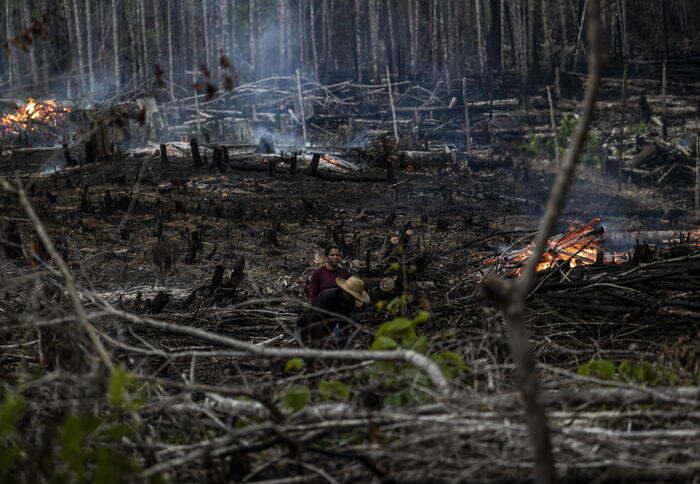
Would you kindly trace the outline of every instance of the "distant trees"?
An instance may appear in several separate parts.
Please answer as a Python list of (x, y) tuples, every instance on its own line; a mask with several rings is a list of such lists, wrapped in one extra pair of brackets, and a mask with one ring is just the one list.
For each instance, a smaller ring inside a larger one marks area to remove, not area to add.
[[(393, 76), (430, 82), (447, 81), (469, 75), (488, 76), (505, 70), (517, 73), (525, 86), (541, 81), (551, 82), (556, 68), (562, 71), (581, 69), (586, 59), (581, 35), (585, 28), (584, 1), (563, 0), (78, 0), (5, 0), (0, 13), (0, 24), (8, 48), (0, 60), (0, 84), (19, 94), (47, 90), (65, 95), (101, 96), (128, 88), (150, 88), (157, 73), (166, 84), (165, 91), (173, 96), (191, 95), (192, 72), (208, 75), (215, 86), (221, 82), (220, 57), (228, 57), (243, 80), (292, 73), (298, 68), (305, 74), (324, 81), (353, 78), (363, 82), (379, 82), (388, 65)], [(602, 13), (609, 57), (612, 61), (640, 57), (659, 57), (686, 52), (700, 41), (696, 27), (700, 22), (700, 2), (692, 0), (637, 0), (631, 9), (629, 0), (604, 0)]]

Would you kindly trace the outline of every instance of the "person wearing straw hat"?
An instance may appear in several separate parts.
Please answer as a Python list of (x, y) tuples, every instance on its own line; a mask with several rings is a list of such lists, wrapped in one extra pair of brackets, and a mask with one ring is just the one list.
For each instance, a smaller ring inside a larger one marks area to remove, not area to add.
[(300, 344), (310, 341), (322, 339), (332, 335), (336, 346), (343, 347), (347, 338), (345, 329), (350, 325), (348, 320), (352, 312), (362, 307), (370, 301), (370, 297), (364, 288), (364, 282), (360, 277), (353, 276), (346, 279), (338, 277), (335, 281), (338, 287), (327, 289), (321, 292), (316, 299), (312, 308), (301, 315), (297, 320), (295, 328), (295, 336)]

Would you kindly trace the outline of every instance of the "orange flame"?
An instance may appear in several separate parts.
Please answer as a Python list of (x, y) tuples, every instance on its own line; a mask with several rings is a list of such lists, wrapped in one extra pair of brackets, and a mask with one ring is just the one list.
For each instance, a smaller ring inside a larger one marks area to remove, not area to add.
[(55, 126), (71, 109), (57, 104), (54, 100), (48, 100), (42, 103), (30, 98), (29, 98), (25, 104), (17, 108), (16, 113), (7, 114), (0, 118), (0, 126), (3, 134), (18, 135), (28, 131), (36, 131), (43, 125)]
[[(560, 262), (568, 262), (571, 267), (595, 264), (597, 262), (612, 262), (604, 259), (600, 246), (603, 241), (604, 228), (600, 224), (601, 220), (597, 218), (565, 234), (553, 237), (548, 240), (548, 246), (540, 258), (536, 271), (542, 271), (550, 268)], [(534, 242), (523, 249), (509, 254), (506, 258), (507, 262), (504, 267), (508, 275), (520, 276), (522, 270), (522, 266), (530, 256), (534, 248)], [(487, 264), (497, 262), (499, 258), (493, 258), (483, 262)]]

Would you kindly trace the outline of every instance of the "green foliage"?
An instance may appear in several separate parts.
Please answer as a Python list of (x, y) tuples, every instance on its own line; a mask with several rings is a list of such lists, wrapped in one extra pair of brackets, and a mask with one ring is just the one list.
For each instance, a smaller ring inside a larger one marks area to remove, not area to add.
[(24, 407), (24, 402), (22, 398), (8, 392), (0, 408), (0, 483), (11, 482), (12, 478), (12, 472), (21, 457), (21, 451), (18, 442), (15, 424), (21, 413)]
[[(555, 158), (555, 145), (551, 135), (538, 135), (531, 132), (526, 135), (526, 142), (520, 148), (536, 157), (551, 159)], [(566, 148), (570, 142), (578, 126), (578, 119), (572, 115), (565, 114), (560, 121), (557, 130), (558, 151), (556, 155), (558, 158), (564, 155)], [(581, 156), (581, 160), (585, 163), (592, 164), (596, 162), (598, 158), (598, 154), (602, 145), (602, 139), (589, 130)]]
[(593, 360), (579, 367), (577, 374), (584, 376), (589, 376), (607, 380), (611, 380), (615, 379), (616, 371), (614, 363), (608, 360), (601, 359), (597, 360)]
[(135, 395), (136, 391), (137, 383), (133, 375), (129, 372), (122, 368), (115, 368), (110, 375), (107, 392), (107, 399), (113, 409), (123, 412), (133, 412), (143, 403), (143, 399)]
[(333, 381), (329, 381), (324, 380), (319, 383), (319, 389), (322, 397), (325, 402), (332, 399), (339, 400), (348, 400), (350, 393), (348, 387), (341, 382), (332, 380)]
[(623, 360), (616, 365), (613, 361), (602, 359), (593, 360), (579, 367), (577, 374), (585, 376), (590, 376), (605, 380), (618, 381), (623, 381), (640, 385), (649, 386), (654, 386), (671, 384), (675, 384), (678, 379), (674, 373), (665, 368), (658, 368), (646, 361), (634, 362), (627, 360)]
[(425, 352), (425, 338), (417, 336), (415, 329), (417, 325), (425, 323), (429, 320), (429, 313), (421, 311), (413, 319), (403, 318), (395, 318), (382, 324), (375, 334), (375, 340), (371, 347), (371, 350), (388, 350), (400, 347), (404, 349), (411, 349), (421, 352)]
[(459, 354), (449, 351), (444, 351), (432, 356), (432, 359), (437, 362), (445, 376), (450, 379), (454, 378), (464, 372), (468, 371), (469, 367), (464, 362)]
[(375, 306), (377, 309), (386, 311), (389, 315), (394, 316), (399, 314), (403, 314), (406, 310), (410, 297), (404, 293), (403, 295), (396, 297), (389, 301), (381, 301), (377, 302)]
[(305, 364), (304, 360), (300, 358), (294, 358), (290, 360), (285, 364), (284, 372), (288, 372), (295, 371), (300, 371), (304, 368)]
[(281, 399), (281, 406), (294, 412), (296, 412), (302, 409), (309, 404), (311, 397), (310, 391), (308, 386), (294, 386), (286, 388)]
[(63, 480), (84, 483), (96, 482), (105, 483), (117, 483), (129, 481), (138, 469), (137, 465), (124, 455), (113, 448), (123, 437), (131, 435), (131, 430), (125, 425), (92, 415), (80, 416), (69, 414), (58, 428), (59, 457), (67, 470), (58, 472)]

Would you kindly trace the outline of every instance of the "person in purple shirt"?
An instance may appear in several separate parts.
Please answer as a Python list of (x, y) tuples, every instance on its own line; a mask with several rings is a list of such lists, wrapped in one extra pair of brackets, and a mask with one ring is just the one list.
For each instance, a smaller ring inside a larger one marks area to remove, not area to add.
[(340, 251), (335, 247), (327, 247), (324, 252), (326, 262), (324, 266), (313, 271), (309, 279), (309, 299), (311, 303), (314, 303), (319, 294), (324, 290), (339, 287), (335, 280), (339, 278), (344, 279), (348, 279), (350, 275), (348, 270), (339, 266), (341, 258)]

